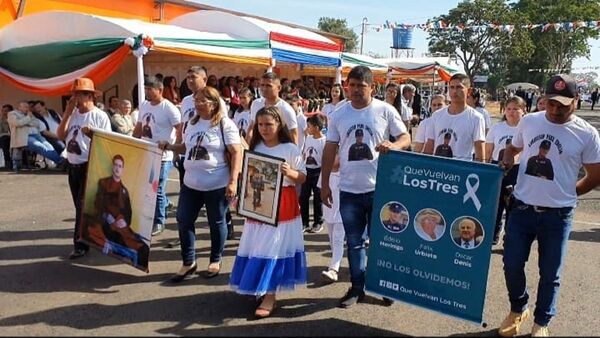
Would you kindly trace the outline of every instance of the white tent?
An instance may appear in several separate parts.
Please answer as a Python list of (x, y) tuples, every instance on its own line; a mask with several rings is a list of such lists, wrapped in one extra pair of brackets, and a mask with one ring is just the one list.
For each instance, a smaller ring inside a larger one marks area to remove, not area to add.
[(341, 63), (341, 54), (342, 46), (324, 36), (308, 30), (265, 21), (260, 19), (245, 16), (241, 16), (219, 11), (205, 10), (190, 13), (180, 16), (171, 21), (170, 24), (206, 32), (224, 32), (239, 39), (254, 40), (269, 40), (273, 59), (280, 62), (338, 67)]

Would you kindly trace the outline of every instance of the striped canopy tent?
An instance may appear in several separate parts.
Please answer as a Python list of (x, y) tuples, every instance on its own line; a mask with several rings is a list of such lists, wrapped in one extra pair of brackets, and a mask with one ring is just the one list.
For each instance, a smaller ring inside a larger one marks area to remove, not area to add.
[[(365, 55), (343, 52), (341, 56), (341, 73), (343, 77), (346, 77), (352, 68), (359, 65), (369, 67), (377, 80), (384, 81), (388, 72), (388, 66), (371, 57)], [(302, 75), (307, 76), (336, 77), (336, 69), (331, 67), (315, 66), (307, 65), (309, 66), (303, 66), (302, 71)]]
[(378, 59), (379, 62), (388, 65), (391, 71), (391, 81), (406, 81), (408, 79), (423, 83), (429, 83), (429, 84), (449, 81), (452, 75), (458, 72), (458, 70), (447, 64), (443, 58), (394, 58), (392, 59)]
[(138, 48), (143, 44), (157, 51), (197, 56), (209, 60), (265, 65), (269, 66), (271, 53), (268, 40), (241, 40), (224, 33), (209, 33), (196, 31), (176, 26), (150, 23), (137, 20), (113, 18), (72, 12), (50, 11), (30, 15), (20, 18), (0, 30), (0, 75), (19, 88), (44, 95), (61, 95), (69, 92), (72, 81), (78, 77), (90, 77), (98, 84), (102, 82), (118, 69), (132, 49)]
[(170, 22), (170, 24), (206, 32), (224, 32), (239, 39), (258, 40), (269, 40), (273, 60), (280, 62), (308, 65), (331, 66), (336, 67), (341, 64), (341, 53), (343, 46), (324, 36), (305, 29), (296, 28), (277, 23), (269, 22), (256, 18), (233, 14), (220, 11), (204, 10), (181, 15)]

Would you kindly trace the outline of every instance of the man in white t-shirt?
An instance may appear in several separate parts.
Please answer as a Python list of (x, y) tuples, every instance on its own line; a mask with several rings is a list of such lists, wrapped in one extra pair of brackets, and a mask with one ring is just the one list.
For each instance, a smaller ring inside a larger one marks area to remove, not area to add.
[(94, 98), (101, 93), (95, 90), (93, 80), (86, 78), (79, 78), (74, 81), (72, 88), (72, 96), (68, 101), (60, 123), (56, 130), (57, 137), (67, 144), (67, 159), (69, 164), (68, 175), (68, 181), (76, 213), (75, 219), (74, 248), (68, 259), (75, 259), (83, 256), (89, 251), (89, 245), (79, 241), (80, 223), (83, 209), (84, 188), (87, 172), (87, 165), (90, 151), (91, 135), (91, 127), (111, 132), (110, 120), (107, 114), (96, 107), (94, 103)]
[[(145, 80), (145, 95), (147, 100), (140, 104), (140, 109), (139, 119), (133, 133), (133, 137), (140, 138), (152, 142), (157, 143), (161, 141), (166, 141), (173, 143), (181, 127), (181, 114), (175, 105), (168, 100), (163, 98), (162, 93), (164, 88), (163, 83), (153, 76)], [(167, 198), (166, 195), (166, 184), (169, 172), (173, 164), (173, 152), (169, 150), (164, 150), (162, 156), (159, 180), (152, 235), (155, 236), (163, 232), (166, 219)]]
[(246, 140), (249, 144), (252, 137), (256, 113), (264, 107), (277, 106), (282, 113), (282, 117), (286, 124), (294, 143), (298, 144), (299, 135), (297, 118), (297, 114), (289, 104), (279, 97), (279, 93), (281, 89), (281, 83), (276, 73), (268, 72), (261, 77), (260, 86), (262, 97), (253, 101), (251, 106), (250, 123)]
[(434, 154), (434, 151), (441, 156), (447, 156), (451, 153), (453, 158), (471, 161), (473, 160), (473, 153), (475, 161), (485, 162), (484, 156), (485, 128), (484, 120), (482, 115), (474, 109), (467, 105), (466, 100), (469, 89), (471, 85), (470, 80), (465, 74), (456, 74), (451, 77), (449, 84), (449, 92), (451, 104), (433, 114), (430, 118), (429, 125), (432, 127), (427, 129), (427, 141), (424, 147), (423, 153), (428, 154)]
[[(532, 336), (549, 336), (548, 325), (555, 314), (560, 282), (561, 269), (563, 264), (577, 197), (590, 191), (600, 184), (600, 138), (597, 130), (586, 121), (573, 114), (578, 100), (576, 81), (569, 75), (559, 74), (551, 78), (546, 89), (546, 111), (531, 113), (523, 117), (519, 123), (511, 144), (507, 145), (501, 164), (507, 171), (514, 165), (514, 155), (521, 153), (522, 162), (528, 165), (520, 165), (514, 194), (515, 200), (505, 232), (503, 260), (506, 284), (512, 309), (499, 328), (500, 336), (513, 336), (519, 333), (520, 327), (529, 316), (527, 284), (524, 271), (532, 243), (536, 238), (538, 243), (539, 279)], [(586, 175), (577, 179), (582, 166)]]
[[(352, 69), (348, 76), (350, 102), (335, 110), (330, 116), (327, 138), (322, 160), (322, 186), (321, 195), (323, 203), (326, 207), (331, 208), (333, 197), (328, 183), (336, 153), (339, 147), (340, 173), (340, 210), (348, 244), (348, 256), (352, 286), (341, 300), (339, 306), (345, 308), (363, 300), (364, 294), (366, 255), (364, 234), (370, 220), (372, 208), (379, 153), (385, 154), (390, 150), (407, 149), (410, 145), (410, 137), (404, 124), (399, 117), (394, 107), (382, 101), (373, 99), (371, 94), (374, 89), (373, 75), (370, 69), (364, 66), (357, 66)], [(389, 136), (395, 136), (395, 143), (389, 141)], [(391, 300), (385, 300), (386, 305), (391, 305)]]

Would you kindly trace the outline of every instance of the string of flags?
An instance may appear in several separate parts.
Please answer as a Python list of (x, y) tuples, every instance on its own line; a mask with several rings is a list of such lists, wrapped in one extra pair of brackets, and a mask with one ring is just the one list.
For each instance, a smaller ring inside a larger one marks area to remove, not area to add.
[[(449, 30), (455, 30), (460, 31), (467, 30), (482, 31), (490, 29), (512, 33), (516, 25), (491, 23), (481, 25), (460, 23), (456, 24), (448, 23), (442, 20), (432, 21), (422, 24), (409, 24), (394, 22), (386, 20), (384, 24), (368, 24), (372, 30), (379, 32), (385, 29), (404, 29), (411, 30), (417, 28), (425, 31), (442, 29)], [(529, 24), (520, 25), (521, 28), (531, 30), (539, 29), (543, 32), (553, 31), (562, 31), (571, 32), (583, 28), (596, 29), (600, 29), (600, 20), (594, 20), (590, 21), (579, 21), (555, 23)]]
[(583, 67), (563, 68), (559, 68), (549, 69), (551, 68), (543, 69), (528, 69), (529, 72), (534, 72), (553, 73), (557, 73), (566, 71), (583, 70), (595, 70), (600, 69), (600, 66), (585, 66), (587, 67)]

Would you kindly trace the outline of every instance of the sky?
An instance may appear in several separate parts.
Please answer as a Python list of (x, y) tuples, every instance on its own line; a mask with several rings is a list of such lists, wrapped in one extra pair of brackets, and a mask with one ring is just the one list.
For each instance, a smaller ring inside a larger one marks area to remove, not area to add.
[[(386, 20), (411, 24), (425, 23), (428, 19), (443, 14), (447, 14), (449, 10), (457, 6), (460, 1), (429, 0), (284, 0), (195, 0), (199, 3), (261, 16), (308, 27), (317, 28), (317, 24), (320, 17), (345, 18), (348, 24), (358, 36), (360, 41), (361, 25), (363, 18), (367, 18), (369, 24), (383, 24)], [(363, 53), (373, 52), (386, 57), (391, 57), (392, 30), (386, 29), (377, 32), (368, 29), (364, 37)], [(574, 61), (573, 67), (600, 66), (600, 40), (590, 40), (591, 50), (591, 59), (581, 58)], [(413, 32), (412, 43), (415, 57), (419, 57), (428, 51), (428, 34), (416, 28)], [(596, 70), (600, 75), (600, 69)], [(573, 72), (578, 72), (575, 68)]]

